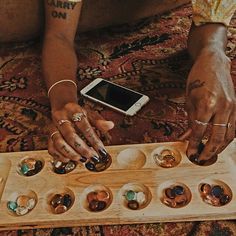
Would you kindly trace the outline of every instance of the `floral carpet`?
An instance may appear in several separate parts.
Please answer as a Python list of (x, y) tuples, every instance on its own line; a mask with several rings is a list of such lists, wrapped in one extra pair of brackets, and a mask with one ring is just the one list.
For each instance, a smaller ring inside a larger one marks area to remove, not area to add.
[[(175, 141), (184, 131), (188, 125), (185, 107), (185, 85), (187, 76), (191, 66), (190, 60), (186, 51), (186, 41), (191, 22), (191, 7), (187, 5), (165, 15), (152, 17), (133, 24), (114, 27), (82, 34), (76, 40), (76, 47), (79, 64), (77, 74), (79, 88), (83, 87), (98, 76), (141, 92), (149, 96), (151, 100), (137, 115), (131, 118), (117, 113), (107, 108), (93, 104), (88, 101), (82, 101), (93, 109), (98, 111), (104, 118), (112, 120), (117, 125), (110, 133), (111, 139), (103, 140), (107, 145), (144, 143), (153, 142)], [(15, 45), (5, 45), (0, 48), (0, 152), (39, 150), (47, 148), (47, 128), (50, 121), (50, 108), (46, 93), (46, 88), (42, 78), (40, 60), (41, 42), (34, 41)], [(103, 226), (94, 226), (66, 228), (46, 229), (20, 230), (0, 232), (0, 235), (43, 235), (57, 235), (126, 236), (188, 236), (227, 236), (236, 235), (236, 221), (211, 221), (205, 222), (161, 223), (150, 224)], [(232, 60), (232, 76), (236, 83), (236, 18), (231, 21), (232, 25), (229, 29), (228, 55)]]

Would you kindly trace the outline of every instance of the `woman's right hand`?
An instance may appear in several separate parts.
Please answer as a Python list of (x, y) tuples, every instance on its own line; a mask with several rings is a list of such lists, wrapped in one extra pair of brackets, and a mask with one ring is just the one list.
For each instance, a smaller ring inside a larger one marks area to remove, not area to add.
[[(103, 143), (97, 135), (94, 129), (98, 129), (101, 133), (105, 134), (114, 127), (114, 123), (111, 121), (107, 121), (102, 118), (97, 112), (87, 110), (87, 111), (77, 104), (72, 102), (68, 103), (61, 108), (57, 110), (52, 110), (52, 125), (50, 129), (50, 136), (48, 144), (48, 151), (51, 156), (56, 160), (63, 162), (67, 162), (71, 160), (78, 162), (87, 163), (91, 161), (96, 163), (101, 158), (105, 158), (109, 155), (106, 150)], [(87, 140), (91, 147), (89, 147), (86, 143)], [(86, 140), (85, 142), (81, 137), (81, 136), (85, 138)]]

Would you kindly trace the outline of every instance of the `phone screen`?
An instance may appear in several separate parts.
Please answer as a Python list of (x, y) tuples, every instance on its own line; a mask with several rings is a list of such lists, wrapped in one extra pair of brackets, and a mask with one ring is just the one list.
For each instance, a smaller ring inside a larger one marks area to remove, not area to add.
[(108, 82), (103, 80), (86, 93), (88, 95), (96, 99), (118, 108), (124, 111), (126, 111), (139, 100), (142, 96), (141, 94), (131, 91), (121, 87)]

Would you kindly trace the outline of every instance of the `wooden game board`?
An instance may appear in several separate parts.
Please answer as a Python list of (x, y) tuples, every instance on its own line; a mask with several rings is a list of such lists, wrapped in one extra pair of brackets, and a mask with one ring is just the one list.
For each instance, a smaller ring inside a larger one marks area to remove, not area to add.
[[(41, 151), (10, 153), (0, 153), (0, 230), (10, 229), (55, 227), (70, 226), (108, 224), (120, 224), (183, 221), (213, 220), (220, 219), (236, 219), (236, 141), (234, 141), (219, 157), (216, 163), (210, 166), (198, 166), (190, 162), (184, 153), (188, 144), (183, 142), (167, 143), (160, 143), (131, 145), (111, 146), (107, 148), (113, 159), (112, 165), (106, 171), (98, 173), (90, 172), (82, 166), (77, 166), (75, 170), (65, 175), (59, 175), (53, 172), (49, 156), (47, 151)], [(221, 181), (229, 186), (232, 192), (232, 200), (227, 204), (220, 207), (216, 207), (209, 205), (202, 201), (199, 192), (199, 184), (203, 182), (213, 182)], [(184, 184), (188, 187), (192, 194), (190, 203), (186, 206), (178, 209), (171, 208), (163, 204), (160, 199), (163, 188), (173, 183), (179, 183)], [(12, 192), (18, 192), (23, 194), (29, 191), (33, 191), (37, 197), (37, 204), (33, 210), (24, 216), (15, 216), (11, 214), (7, 208), (7, 203)], [(101, 212), (91, 212), (86, 209), (84, 201), (86, 193), (93, 188), (98, 189), (108, 188), (112, 195), (112, 201), (109, 207), (105, 210)], [(126, 207), (124, 203), (123, 190), (129, 186), (144, 187), (148, 192), (148, 201), (147, 206), (142, 209), (136, 210), (131, 210)], [(164, 168), (157, 166), (151, 154), (163, 148), (173, 148), (181, 153), (182, 159), (178, 166), (171, 168)], [(48, 200), (52, 193), (61, 193), (69, 191), (74, 195), (74, 202), (72, 207), (66, 212), (62, 214), (53, 214), (48, 204)], [(26, 157), (38, 158), (44, 162), (44, 167), (41, 172), (31, 177), (27, 177), (20, 175), (17, 171), (17, 167), (20, 161)]]

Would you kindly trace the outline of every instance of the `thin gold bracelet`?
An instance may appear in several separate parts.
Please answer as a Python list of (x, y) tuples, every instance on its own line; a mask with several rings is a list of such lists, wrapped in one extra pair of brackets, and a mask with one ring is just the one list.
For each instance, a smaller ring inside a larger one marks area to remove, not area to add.
[(48, 90), (48, 92), (47, 93), (49, 98), (50, 94), (50, 93), (53, 88), (57, 85), (61, 83), (68, 82), (72, 83), (75, 87), (77, 91), (77, 84), (72, 80), (61, 80), (59, 81), (58, 81), (52, 85), (50, 87)]

